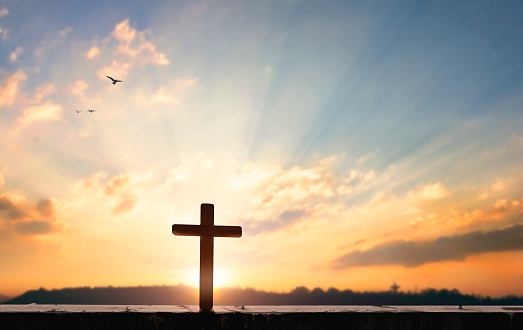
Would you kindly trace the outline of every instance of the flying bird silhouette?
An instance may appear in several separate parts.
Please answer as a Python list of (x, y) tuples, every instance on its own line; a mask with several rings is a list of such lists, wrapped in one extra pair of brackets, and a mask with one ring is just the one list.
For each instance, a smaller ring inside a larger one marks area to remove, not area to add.
[(80, 113), (80, 111), (78, 110), (74, 110), (78, 113)]
[(113, 85), (114, 85), (118, 82), (122, 82), (121, 80), (115, 79), (109, 76), (105, 76), (108, 77), (110, 79), (111, 79)]
[(89, 112), (95, 112), (95, 110), (86, 110)]

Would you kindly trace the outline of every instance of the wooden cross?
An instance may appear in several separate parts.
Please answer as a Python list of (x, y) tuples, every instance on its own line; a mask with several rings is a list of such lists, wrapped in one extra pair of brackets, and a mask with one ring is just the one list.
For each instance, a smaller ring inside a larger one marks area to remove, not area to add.
[(212, 309), (213, 305), (213, 261), (214, 237), (242, 237), (242, 227), (238, 226), (214, 226), (214, 204), (204, 204), (201, 204), (201, 212), (200, 225), (172, 224), (172, 232), (174, 235), (189, 236), (200, 236), (200, 290), (199, 305), (201, 310), (208, 311)]

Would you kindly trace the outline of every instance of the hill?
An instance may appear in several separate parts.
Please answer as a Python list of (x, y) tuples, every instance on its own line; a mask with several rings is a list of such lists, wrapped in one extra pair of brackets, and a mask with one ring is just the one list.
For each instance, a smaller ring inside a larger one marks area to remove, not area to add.
[(0, 303), (2, 303), (9, 300), (13, 298), (13, 297), (2, 295), (0, 293)]
[[(416, 293), (406, 292), (356, 292), (349, 290), (342, 291), (332, 288), (326, 291), (318, 288), (311, 290), (304, 287), (298, 287), (288, 293), (279, 293), (262, 291), (249, 288), (219, 288), (215, 290), (214, 301), (215, 305), (523, 305), (523, 297), (509, 296), (501, 298), (494, 298), (460, 294), (459, 290), (435, 289), (429, 288)], [(37, 290), (32, 290), (10, 300), (4, 302), (4, 304), (27, 304), (31, 303), (44, 304), (90, 304), (113, 305), (198, 305), (198, 288), (182, 285), (175, 286), (106, 287), (92, 288), (88, 287), (48, 290), (41, 288)]]

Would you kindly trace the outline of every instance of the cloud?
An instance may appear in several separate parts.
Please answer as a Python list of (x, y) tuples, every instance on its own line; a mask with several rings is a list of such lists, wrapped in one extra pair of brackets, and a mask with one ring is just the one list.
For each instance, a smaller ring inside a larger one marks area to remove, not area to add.
[(52, 94), (56, 92), (55, 83), (51, 83), (49, 84), (37, 87), (34, 99), (30, 101), (30, 103), (35, 104), (41, 103), (44, 98), (45, 97)]
[(68, 87), (68, 89), (72, 95), (82, 96), (84, 95), (84, 91), (88, 88), (88, 84), (86, 81), (82, 80), (78, 80)]
[(135, 178), (134, 174), (130, 172), (127, 172), (114, 177), (107, 182), (104, 187), (105, 194), (109, 196), (113, 196), (120, 192), (124, 191), (129, 188), (132, 182)]
[(342, 178), (343, 185), (340, 185), (340, 189), (342, 187), (345, 189), (350, 188), (350, 190), (359, 188), (363, 185), (375, 179), (376, 175), (376, 171), (372, 170), (365, 172), (358, 170), (352, 170), (349, 172), (349, 176)]
[(361, 163), (359, 164), (366, 162), (366, 161), (374, 156), (380, 151), (378, 147), (375, 151), (368, 154), (362, 156), (357, 159), (357, 163)]
[(232, 180), (233, 184), (237, 186), (248, 184), (262, 183), (265, 186), (251, 202), (255, 205), (262, 205), (269, 206), (276, 203), (293, 202), (308, 200), (312, 198), (327, 199), (333, 197), (339, 192), (344, 193), (343, 188), (339, 188), (340, 180), (330, 173), (330, 164), (320, 162), (317, 166), (306, 168), (295, 166), (288, 170), (277, 167), (260, 168), (255, 169), (250, 165), (244, 166), (244, 171), (237, 177)]
[(410, 215), (417, 214), (422, 212), (423, 211), (417, 208), (409, 207), (408, 209), (404, 211), (399, 213), (401, 215), (405, 216)]
[[(189, 91), (189, 87), (193, 85), (198, 81), (194, 78), (173, 79), (167, 87), (161, 86), (151, 95), (147, 95), (139, 94), (134, 97), (138, 105), (143, 106), (149, 107), (151, 104), (156, 105), (168, 105), (175, 106), (182, 102), (181, 101), (184, 95)], [(155, 114), (154, 109), (152, 114)]]
[(62, 38), (65, 38), (68, 33), (72, 31), (72, 27), (68, 27), (63, 30), (59, 31), (58, 36)]
[(138, 32), (129, 26), (129, 18), (117, 24), (113, 32), (113, 36), (119, 41), (119, 45), (117, 52), (126, 56), (137, 60), (138, 64), (142, 65), (150, 63), (157, 65), (165, 65), (169, 64), (169, 60), (165, 56), (165, 54), (157, 52), (155, 45), (148, 41), (146, 41), (146, 32)]
[(8, 30), (6, 30), (1, 27), (0, 28), (1, 39), (5, 41), (7, 40), (7, 36)]
[(505, 190), (505, 187), (506, 189), (508, 182), (505, 180), (501, 180), (503, 181), (498, 181), (494, 183), (491, 185), (491, 189), (493, 192), (497, 192)]
[(104, 183), (102, 182), (106, 175), (102, 171), (89, 178), (80, 181), (73, 190), (79, 191), (84, 188), (95, 192), (103, 198), (107, 200), (112, 214), (119, 215), (133, 210), (139, 199), (138, 196), (140, 192), (136, 189), (137, 184), (149, 178), (150, 174), (144, 176), (140, 176), (136, 173), (132, 172), (128, 172), (120, 174), (109, 179)]
[(12, 201), (9, 197), (4, 195), (4, 196), (0, 197), (0, 218), (8, 220), (17, 220), (26, 217), (26, 213)]
[(271, 167), (265, 167), (255, 166), (252, 162), (247, 162), (243, 165), (241, 173), (230, 180), (231, 186), (238, 188), (242, 188), (247, 186), (259, 184), (264, 181), (273, 177), (278, 174), (281, 170), (280, 168), (275, 166)]
[[(263, 232), (270, 232), (283, 229), (290, 225), (305, 219), (319, 219), (328, 216), (339, 216), (355, 205), (349, 206), (350, 195), (364, 193), (376, 178), (376, 172), (372, 170), (366, 171), (352, 170), (347, 177), (344, 170), (340, 175), (336, 173), (340, 161), (343, 157), (338, 156), (320, 160), (308, 167), (296, 166), (286, 169), (279, 166), (262, 165), (258, 166), (252, 163), (245, 163), (240, 173), (229, 180), (231, 189), (241, 189), (244, 194), (248, 191), (251, 206), (249, 211), (243, 217), (243, 222), (253, 235)], [(390, 200), (393, 196), (378, 192), (370, 202), (374, 205), (382, 204)]]
[(370, 206), (374, 206), (383, 204), (392, 200), (395, 198), (394, 195), (381, 192), (379, 192), (375, 195), (374, 195), (368, 205)]
[(152, 103), (156, 105), (163, 105), (161, 104), (167, 105), (165, 104), (171, 105), (175, 105), (179, 104), (181, 100), (180, 99), (175, 97), (172, 93), (167, 92), (164, 87), (160, 87), (157, 91), (152, 97)]
[(33, 221), (18, 222), (14, 224), (14, 228), (16, 232), (22, 235), (34, 235), (47, 234), (53, 232), (54, 230), (53, 226), (49, 222), (45, 221), (37, 220), (31, 220)]
[(174, 169), (169, 172), (165, 185), (169, 186), (177, 182), (187, 179), (187, 174), (186, 165), (180, 165)]
[(28, 126), (35, 122), (44, 122), (62, 120), (61, 114), (62, 110), (62, 106), (54, 104), (50, 102), (45, 102), (45, 103), (25, 109), (22, 117), (18, 118), (16, 126), (17, 131), (24, 129)]
[(17, 95), (20, 82), (27, 80), (27, 76), (20, 71), (13, 73), (8, 75), (4, 78), (0, 84), (0, 107), (5, 105), (10, 106), (13, 104), (15, 99)]
[(113, 60), (110, 66), (106, 66), (101, 69), (102, 70), (97, 71), (97, 73), (100, 79), (108, 80), (107, 76), (111, 76), (115, 78), (115, 79), (119, 79), (124, 77), (128, 74), (127, 73), (132, 66), (130, 63), (115, 61), (117, 60)]
[(22, 47), (18, 46), (15, 51), (11, 53), (9, 58), (12, 63), (16, 62), (18, 58), (18, 56), (22, 53), (23, 49)]
[(32, 207), (25, 203), (25, 197), (21, 195), (13, 193), (5, 193), (0, 196), (0, 219), (4, 223), (4, 227), (11, 232), (25, 236), (38, 235), (51, 233), (57, 231), (56, 222), (57, 213), (54, 206), (55, 202), (51, 199), (44, 199), (38, 202), (36, 206)]
[(101, 52), (99, 48), (95, 46), (93, 46), (88, 52), (86, 56), (88, 59), (92, 59), (97, 57), (100, 56)]
[(128, 212), (132, 210), (136, 204), (138, 200), (137, 196), (133, 194), (126, 194), (121, 196), (119, 200), (117, 205), (113, 207), (112, 212), (112, 213), (116, 215), (121, 214)]
[[(5, 41), (6, 39), (7, 41), (7, 35), (8, 31), (0, 27), (0, 29), (1, 39)], [(6, 7), (2, 7), (4, 8), (0, 9), (0, 17), (1, 17), (5, 16), (9, 14), (8, 9)]]
[(523, 224), (487, 232), (477, 231), (461, 235), (445, 236), (432, 241), (412, 241), (398, 240), (382, 244), (365, 251), (356, 250), (334, 260), (331, 268), (339, 270), (352, 267), (373, 266), (398, 265), (411, 268), (430, 263), (449, 261), (464, 261), (468, 256), (483, 253), (523, 250)]
[(54, 202), (50, 199), (45, 199), (41, 201), (36, 205), (36, 209), (40, 214), (41, 215), (45, 217), (54, 217), (56, 212), (55, 211)]
[(420, 187), (415, 190), (408, 192), (408, 196), (413, 199), (441, 199), (449, 195), (449, 193), (441, 182), (437, 182), (439, 183), (425, 185)]
[(365, 243), (368, 240), (364, 239), (360, 239), (356, 241), (355, 242), (340, 246), (338, 246), (338, 249), (342, 250), (343, 249), (349, 248), (357, 245)]
[(522, 203), (519, 201), (509, 201), (505, 199), (495, 201), (494, 207), (489, 208), (485, 210), (483, 209), (476, 209), (465, 213), (461, 215), (452, 215), (449, 217), (450, 222), (458, 226), (469, 226), (476, 223), (480, 222), (495, 221), (503, 221), (508, 213), (521, 207)]
[(480, 200), (484, 200), (488, 198), (489, 194), (487, 193), (483, 193), (481, 194), (477, 197), (479, 201)]
[(258, 234), (264, 232), (273, 232), (288, 226), (292, 224), (300, 221), (310, 215), (310, 211), (303, 209), (289, 209), (281, 213), (277, 218), (266, 221), (248, 221), (244, 222), (243, 227), (245, 231), (252, 235)]
[[(135, 66), (143, 66), (149, 64), (161, 66), (166, 65), (170, 63), (165, 54), (157, 51), (155, 45), (151, 42), (147, 40), (147, 31), (139, 31), (129, 26), (129, 18), (117, 24), (111, 35), (118, 43), (115, 55), (118, 56), (118, 60), (113, 60), (110, 66), (107, 66), (96, 72), (101, 79), (106, 79), (105, 75), (113, 75), (117, 77), (125, 77), (129, 69)], [(93, 51), (95, 55), (97, 55), (96, 51)], [(94, 49), (92, 47), (89, 52)]]

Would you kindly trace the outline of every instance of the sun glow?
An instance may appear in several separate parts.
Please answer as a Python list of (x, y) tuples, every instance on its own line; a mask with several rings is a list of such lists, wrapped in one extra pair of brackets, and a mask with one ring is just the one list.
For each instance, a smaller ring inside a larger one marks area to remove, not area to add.
[[(218, 269), (214, 269), (213, 276), (213, 288), (215, 289), (218, 287), (231, 286), (231, 281), (228, 270)], [(199, 281), (200, 275), (199, 269), (190, 269), (185, 272), (184, 282), (191, 286), (197, 287), (197, 289), (200, 285)]]

